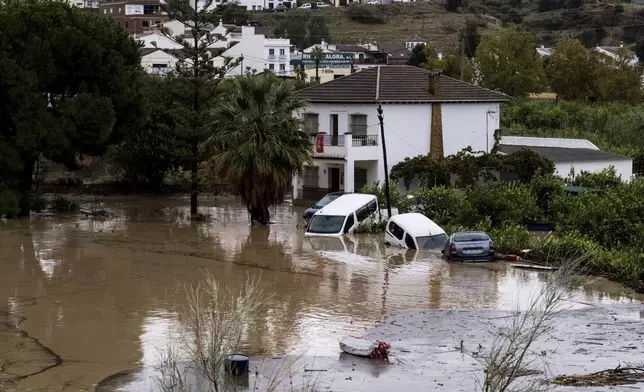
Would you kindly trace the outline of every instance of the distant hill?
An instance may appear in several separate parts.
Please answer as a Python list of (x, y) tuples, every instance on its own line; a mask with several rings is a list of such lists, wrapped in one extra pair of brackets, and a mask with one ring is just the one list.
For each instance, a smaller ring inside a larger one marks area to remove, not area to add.
[(438, 48), (457, 43), (458, 29), (463, 28), (468, 19), (478, 21), (483, 34), (496, 32), (502, 26), (512, 23), (519, 24), (535, 34), (538, 44), (550, 46), (563, 37), (580, 39), (586, 46), (617, 44), (621, 42), (627, 45), (635, 42), (638, 36), (644, 36), (644, 4), (611, 3), (601, 0), (448, 0), (453, 11), (446, 11), (445, 3), (422, 1), (413, 3), (391, 4), (364, 7), (372, 10), (373, 14), (378, 15), (378, 20), (366, 19), (367, 23), (350, 19), (345, 8), (332, 8), (301, 11), (290, 11), (283, 13), (254, 13), (251, 17), (274, 29), (279, 23), (279, 18), (298, 17), (298, 13), (303, 12), (324, 16), (333, 43), (386, 42), (402, 42), (417, 35), (433, 41)]

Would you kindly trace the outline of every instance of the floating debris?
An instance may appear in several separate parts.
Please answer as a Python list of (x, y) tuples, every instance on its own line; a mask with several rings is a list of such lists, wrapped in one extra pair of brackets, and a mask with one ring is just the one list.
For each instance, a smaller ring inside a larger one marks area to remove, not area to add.
[(618, 366), (617, 368), (605, 370), (585, 375), (561, 376), (555, 378), (553, 382), (558, 385), (567, 386), (583, 387), (592, 386), (612, 386), (634, 384), (644, 381), (644, 368), (640, 367), (622, 367)]

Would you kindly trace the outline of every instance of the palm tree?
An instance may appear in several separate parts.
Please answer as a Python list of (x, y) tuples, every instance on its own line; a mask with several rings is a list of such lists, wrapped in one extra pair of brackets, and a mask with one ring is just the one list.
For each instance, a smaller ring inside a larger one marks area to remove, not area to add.
[(312, 145), (309, 135), (304, 129), (304, 121), (294, 115), (304, 108), (304, 102), (296, 97), (293, 84), (271, 75), (251, 75), (236, 78), (223, 86), (225, 90), (223, 96), (227, 99), (215, 110), (218, 124), (217, 131), (207, 142), (216, 149), (212, 162), (222, 178), (226, 178), (231, 185), (235, 194), (246, 204), (253, 223), (268, 224), (270, 220), (269, 207), (281, 203), (294, 175), (301, 174), (303, 164), (312, 162)]
[(319, 66), (320, 62), (324, 59), (324, 52), (322, 48), (318, 46), (316, 46), (311, 52), (311, 57), (314, 62), (315, 62), (316, 76), (316, 82), (320, 83), (319, 82)]

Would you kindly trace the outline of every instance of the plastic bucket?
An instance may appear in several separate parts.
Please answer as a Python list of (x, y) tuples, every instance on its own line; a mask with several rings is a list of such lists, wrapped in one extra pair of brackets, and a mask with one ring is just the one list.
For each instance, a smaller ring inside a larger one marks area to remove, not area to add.
[(232, 354), (227, 356), (226, 361), (226, 370), (231, 374), (235, 376), (240, 376), (249, 373), (249, 358), (247, 355), (239, 354)]

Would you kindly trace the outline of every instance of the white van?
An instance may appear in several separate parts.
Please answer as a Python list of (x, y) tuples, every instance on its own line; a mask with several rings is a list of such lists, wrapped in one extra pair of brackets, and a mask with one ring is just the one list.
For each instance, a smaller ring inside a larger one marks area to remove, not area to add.
[(448, 236), (442, 228), (424, 215), (419, 213), (407, 213), (392, 216), (389, 220), (386, 226), (384, 238), (385, 245), (392, 245), (409, 249), (443, 249), (448, 240)]
[(379, 210), (376, 196), (367, 194), (352, 193), (340, 196), (319, 210), (314, 214), (309, 222), (305, 235), (308, 236), (340, 236), (353, 233), (360, 223), (372, 221), (376, 216)]

